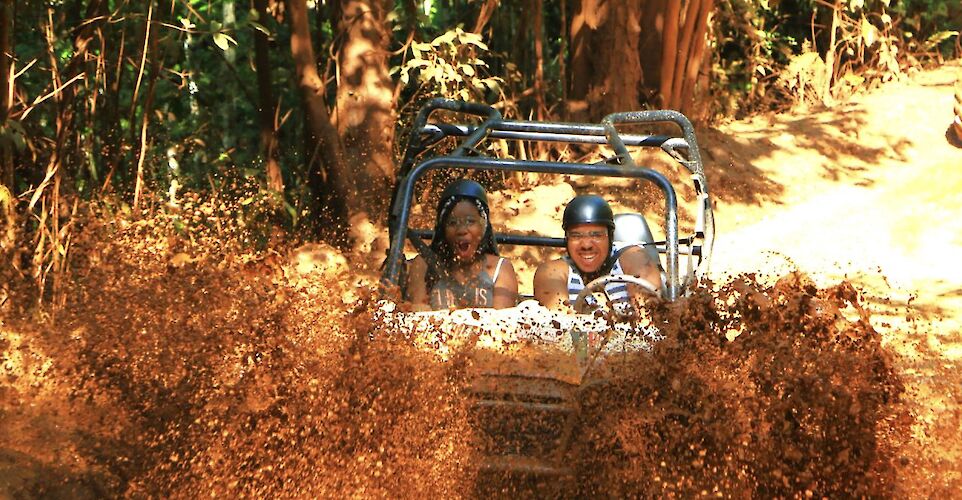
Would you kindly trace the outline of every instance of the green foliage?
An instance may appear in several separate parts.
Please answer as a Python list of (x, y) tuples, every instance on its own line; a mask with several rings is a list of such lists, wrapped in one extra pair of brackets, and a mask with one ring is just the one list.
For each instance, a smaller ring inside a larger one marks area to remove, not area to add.
[[(17, 1), (14, 41), (16, 79), (15, 108), (0, 128), (0, 141), (18, 152), (15, 193), (30, 192), (42, 183), (61, 133), (65, 150), (57, 152), (65, 185), (81, 196), (97, 196), (109, 179), (109, 189), (125, 197), (132, 192), (140, 156), (140, 131), (148, 93), (152, 93), (143, 178), (159, 193), (212, 189), (214, 181), (252, 171), (259, 183), (264, 177), (258, 132), (254, 35), (260, 32), (270, 36), (271, 88), (277, 103), (278, 149), (285, 183), (288, 220), (298, 223), (309, 198), (303, 146), (304, 120), (290, 50), (290, 34), (282, 1), (263, 19), (245, 2), (233, 0), (238, 15), (224, 15), (229, 1), (190, 0), (154, 3), (152, 31), (159, 39), (140, 67), (149, 2), (108, 2), (106, 14), (83, 18), (91, 2), (84, 0)], [(957, 0), (761, 0), (721, 0), (713, 14), (711, 83), (716, 115), (734, 116), (787, 106), (801, 95), (819, 102), (898, 75), (908, 66), (959, 55), (959, 28), (962, 24), (962, 7)], [(532, 89), (536, 69), (530, 2), (500, 2), (481, 34), (472, 33), (484, 0), (419, 1), (394, 3), (390, 48), (400, 127), (423, 99), (439, 96), (499, 104), (505, 116), (532, 117), (535, 106)], [(542, 39), (545, 107), (551, 118), (560, 118), (565, 82), (570, 81), (569, 36), (575, 2), (567, 2), (568, 13), (556, 2), (544, 2)], [(337, 52), (339, 19), (335, 2), (313, 2), (308, 15), (329, 106), (334, 104), (338, 76), (331, 55)], [(838, 16), (835, 47), (829, 47), (833, 13)], [(157, 75), (150, 74), (152, 62), (160, 64)]]
[(421, 85), (420, 90), (434, 95), (464, 100), (485, 100), (486, 91), (498, 92), (504, 80), (499, 77), (484, 77), (483, 72), (489, 66), (482, 58), (488, 50), (480, 35), (464, 32), (460, 27), (440, 35), (430, 42), (415, 42), (410, 45), (411, 58), (399, 68), (395, 68), (392, 73), (399, 72), (400, 84), (407, 85), (412, 82), (412, 74)]
[(718, 94), (725, 96), (716, 103), (722, 115), (735, 115), (754, 110), (764, 105), (777, 79), (779, 71), (787, 65), (792, 56), (801, 49), (797, 40), (805, 35), (800, 30), (788, 29), (793, 26), (777, 8), (765, 0), (729, 0), (720, 4), (717, 10), (713, 36), (715, 48), (713, 52), (714, 63), (713, 76), (714, 85), (724, 90)]
[[(955, 0), (839, 0), (835, 3), (816, 0), (729, 0), (721, 3), (716, 11), (714, 31), (715, 48), (713, 70), (715, 94), (725, 96), (716, 103), (721, 114), (736, 116), (762, 109), (782, 108), (797, 101), (822, 102), (845, 95), (874, 82), (900, 77), (906, 66), (919, 64), (927, 58), (949, 57), (953, 49), (952, 42), (958, 36), (953, 24), (962, 20), (962, 9)], [(803, 88), (810, 91), (798, 93)]]

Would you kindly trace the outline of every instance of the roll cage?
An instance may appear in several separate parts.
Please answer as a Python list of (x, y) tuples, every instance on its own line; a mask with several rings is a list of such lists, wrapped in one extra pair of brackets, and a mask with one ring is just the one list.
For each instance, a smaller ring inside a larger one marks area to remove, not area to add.
[[(433, 236), (433, 230), (408, 228), (416, 182), (430, 171), (447, 169), (562, 174), (642, 179), (652, 183), (663, 193), (665, 202), (664, 241), (651, 242), (665, 258), (667, 300), (675, 300), (689, 283), (682, 281), (679, 269), (679, 259), (682, 252), (688, 257), (690, 270), (699, 275), (708, 266), (714, 235), (714, 224), (702, 160), (691, 122), (681, 113), (671, 110), (622, 112), (608, 115), (599, 124), (547, 122), (503, 119), (499, 110), (487, 105), (439, 98), (429, 101), (416, 116), (397, 176), (388, 220), (390, 244), (382, 278), (387, 284), (400, 285), (406, 239), (417, 248)], [(616, 154), (599, 163), (523, 160), (493, 157), (482, 153), (484, 141), (501, 139), (582, 144), (608, 145)], [(676, 192), (672, 184), (663, 174), (636, 163), (627, 147), (659, 148), (689, 171), (696, 196), (696, 225), (691, 235), (679, 236)], [(498, 244), (564, 247), (564, 239), (534, 234), (495, 233)], [(652, 123), (674, 123), (680, 130), (680, 135), (651, 135), (621, 134), (615, 126), (621, 124), (647, 124)], [(427, 122), (432, 113), (439, 109), (484, 118), (480, 125), (470, 125)], [(452, 151), (442, 155), (434, 150), (448, 136), (460, 141)]]

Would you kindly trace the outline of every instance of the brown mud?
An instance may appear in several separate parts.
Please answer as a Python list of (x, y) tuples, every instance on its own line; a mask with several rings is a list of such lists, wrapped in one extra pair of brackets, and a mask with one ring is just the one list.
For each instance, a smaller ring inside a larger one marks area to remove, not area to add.
[[(447, 363), (415, 348), (404, 336), (376, 330), (371, 323), (372, 294), (354, 284), (346, 266), (302, 274), (290, 260), (266, 256), (226, 264), (212, 255), (192, 262), (167, 248), (176, 239), (151, 237), (157, 226), (119, 223), (87, 226), (78, 253), (99, 256), (77, 265), (66, 305), (56, 318), (4, 323), (4, 331), (17, 332), (17, 345), (5, 345), (4, 480), (13, 496), (198, 496), (205, 495), (413, 497), (426, 494), (461, 496), (492, 487), (476, 474), (478, 439), (472, 428), (465, 389), (468, 358), (456, 356)], [(565, 495), (697, 494), (703, 491), (735, 496), (852, 493), (883, 495), (895, 493), (895, 453), (908, 421), (899, 401), (903, 385), (851, 285), (819, 289), (801, 275), (788, 276), (770, 288), (745, 278), (654, 311), (668, 337), (648, 356), (640, 356), (599, 390), (586, 394), (581, 429), (569, 459), (580, 473), (578, 484)]]
[[(400, 334), (374, 327), (376, 260), (368, 255), (341, 255), (324, 245), (300, 246), (279, 237), (260, 252), (249, 251), (250, 229), (231, 224), (235, 207), (198, 199), (177, 214), (162, 210), (138, 220), (93, 209), (79, 221), (61, 307), (34, 308), (36, 298), (9, 279), (0, 313), (0, 498), (198, 497), (202, 496), (395, 497), (535, 494), (538, 484), (516, 484), (477, 474), (484, 437), (476, 431), (466, 391), (472, 360), (466, 353), (442, 362)], [(804, 193), (831, 186), (860, 193), (852, 203), (919, 200), (943, 211), (945, 197), (923, 190), (921, 179), (908, 177), (920, 191), (906, 194), (904, 177), (886, 173), (918, 154), (909, 142), (876, 143), (864, 126), (835, 132), (863, 134), (858, 150), (844, 151), (842, 137), (805, 169), (780, 169), (783, 150), (815, 148), (810, 144), (743, 145), (746, 124), (731, 124), (728, 149), (713, 152), (721, 164), (731, 159), (750, 171), (725, 170), (718, 185), (720, 229), (714, 280), (675, 304), (655, 306), (651, 315), (667, 336), (650, 355), (636, 356), (583, 397), (578, 430), (568, 460), (577, 477), (560, 492), (561, 496), (886, 497), (952, 496), (962, 489), (958, 359), (957, 284), (952, 273), (911, 274), (885, 264), (930, 255), (924, 244), (896, 248), (879, 262), (851, 253), (841, 228), (827, 234), (845, 244), (820, 261), (821, 242), (809, 238), (823, 228), (790, 210), (806, 202), (837, 218), (839, 207)], [(780, 247), (755, 248), (760, 233), (785, 234), (784, 221), (800, 222)], [(870, 153), (883, 167), (872, 172), (843, 157)], [(916, 218), (896, 218), (900, 230), (929, 234)], [(791, 126), (821, 127), (824, 121), (776, 118)], [(851, 171), (825, 170), (834, 164), (857, 165)], [(955, 186), (962, 175), (942, 179), (942, 185)]]

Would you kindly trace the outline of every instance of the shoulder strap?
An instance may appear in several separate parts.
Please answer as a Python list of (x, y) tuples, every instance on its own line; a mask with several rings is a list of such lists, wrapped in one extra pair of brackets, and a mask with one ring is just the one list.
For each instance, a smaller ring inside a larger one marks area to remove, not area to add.
[(499, 257), (498, 263), (497, 263), (495, 271), (493, 275), (492, 282), (495, 283), (497, 282), (500, 271), (503, 263), (505, 259), (504, 257)]

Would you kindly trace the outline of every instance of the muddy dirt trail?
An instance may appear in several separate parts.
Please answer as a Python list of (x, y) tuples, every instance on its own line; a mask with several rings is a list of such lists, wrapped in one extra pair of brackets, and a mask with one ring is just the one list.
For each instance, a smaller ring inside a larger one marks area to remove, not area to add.
[[(708, 149), (722, 175), (711, 178), (722, 199), (717, 208), (718, 232), (711, 275), (717, 280), (746, 271), (776, 277), (791, 269), (801, 270), (822, 284), (847, 279), (859, 288), (872, 313), (872, 323), (893, 350), (900, 353), (897, 363), (907, 382), (907, 401), (914, 411), (913, 443), (903, 454), (905, 484), (920, 497), (962, 492), (962, 333), (962, 269), (953, 262), (962, 254), (962, 150), (948, 141), (945, 133), (952, 119), (953, 89), (962, 89), (962, 67), (957, 63), (882, 86), (830, 111), (761, 117), (720, 127), (720, 136), (707, 135)], [(738, 203), (739, 194), (728, 190), (757, 187), (755, 203)], [(725, 179), (726, 162), (742, 166), (737, 178)]]
[[(962, 374), (962, 273), (953, 262), (962, 252), (962, 150), (948, 144), (944, 134), (951, 120), (952, 87), (962, 70), (957, 63), (892, 82), (829, 110), (790, 113), (730, 123), (698, 134), (716, 204), (717, 237), (711, 271), (714, 287), (699, 289), (678, 308), (665, 307), (655, 312), (669, 338), (585, 405), (585, 440), (576, 459), (583, 473), (571, 496), (690, 496), (709, 493), (742, 498), (796, 496), (948, 497), (962, 493)], [(404, 497), (471, 497), (486, 488), (474, 469), (478, 445), (462, 390), (470, 362), (455, 355), (447, 363), (411, 346), (409, 339), (371, 324), (377, 264), (367, 253), (344, 256), (325, 246), (278, 242), (263, 252), (246, 251), (247, 228), (230, 228), (237, 203), (194, 197), (178, 212), (158, 211), (140, 220), (107, 217), (97, 206), (87, 208), (72, 248), (72, 268), (62, 309), (37, 311), (12, 287), (0, 313), (0, 498), (14, 497), (197, 496)], [(502, 228), (557, 227), (558, 207), (576, 191), (595, 188), (561, 182), (521, 192), (492, 193)], [(518, 265), (524, 289), (536, 254)]]

